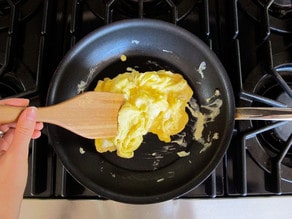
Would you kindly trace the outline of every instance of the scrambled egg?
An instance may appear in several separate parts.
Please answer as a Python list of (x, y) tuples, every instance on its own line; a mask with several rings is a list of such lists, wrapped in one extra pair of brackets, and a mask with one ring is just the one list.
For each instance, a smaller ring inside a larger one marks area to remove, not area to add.
[(149, 132), (156, 134), (161, 141), (167, 142), (171, 142), (171, 136), (176, 134), (182, 131), (188, 121), (188, 115), (185, 110), (193, 94), (192, 90), (182, 75), (163, 70), (141, 73), (131, 68), (131, 72), (127, 72), (119, 75), (112, 79), (108, 78), (98, 81), (95, 91), (101, 91), (119, 93), (124, 93), (126, 101), (119, 112), (118, 119), (118, 132), (115, 138), (109, 139), (96, 139), (95, 142), (97, 152), (117, 151), (117, 155), (124, 158), (130, 158), (134, 156), (134, 151), (140, 146), (143, 141), (143, 136)]
[(127, 60), (127, 56), (123, 54), (120, 56), (120, 60), (123, 62), (125, 62)]

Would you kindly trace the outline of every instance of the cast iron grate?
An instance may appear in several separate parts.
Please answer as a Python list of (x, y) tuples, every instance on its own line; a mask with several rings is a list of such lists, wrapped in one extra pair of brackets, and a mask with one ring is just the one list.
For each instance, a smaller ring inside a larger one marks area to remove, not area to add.
[[(270, 13), (273, 1), (269, 1), (257, 8), (238, 7), (249, 3), (238, 3), (238, 1), (233, 1), (232, 8), (233, 14), (232, 18), (233, 32), (232, 36), (234, 44), (233, 50), (236, 51), (234, 70), (238, 73), (235, 78), (238, 95), (238, 105), (247, 106), (291, 107), (292, 101), (291, 89), (292, 85), (292, 57), (287, 46), (279, 44), (279, 38), (282, 40), (289, 36), (288, 31), (280, 31), (281, 33), (286, 32), (287, 36), (278, 33), (280, 32), (274, 29), (272, 20)], [(237, 147), (231, 147), (228, 154), (232, 156), (233, 160), (226, 159), (227, 167), (227, 195), (240, 195), (244, 196), (251, 195), (291, 194), (291, 176), (292, 176), (290, 148), (292, 135), (291, 130), (292, 123), (288, 121), (279, 122), (243, 121), (236, 124), (239, 132), (236, 143)], [(261, 28), (257, 28), (259, 24), (250, 23), (246, 20), (242, 21), (239, 18), (240, 9), (244, 10), (240, 17), (245, 17), (245, 10), (262, 10), (259, 19)], [(245, 31), (244, 23), (252, 29), (255, 25), (255, 34), (251, 36), (247, 34), (242, 37), (240, 30)], [(248, 50), (248, 54), (253, 54), (256, 61), (247, 63), (251, 66), (246, 67), (243, 61), (247, 53), (243, 50)], [(248, 39), (245, 37), (253, 37), (255, 44), (247, 43)], [(242, 47), (248, 45), (248, 49)]]
[[(0, 99), (10, 97), (14, 97), (31, 98), (31, 105), (40, 105), (45, 100), (41, 100), (40, 93), (44, 92), (45, 85), (43, 83), (46, 77), (45, 69), (51, 69), (46, 65), (50, 63), (46, 61), (48, 50), (48, 27), (50, 16), (51, 6), (49, 0), (23, 1), (8, 1), (2, 0), (0, 3), (0, 92)], [(53, 193), (53, 181), (54, 177), (53, 170), (53, 152), (48, 142), (46, 133), (40, 139), (32, 142), (29, 149), (29, 174), (27, 184), (24, 195), (26, 197), (50, 197)]]

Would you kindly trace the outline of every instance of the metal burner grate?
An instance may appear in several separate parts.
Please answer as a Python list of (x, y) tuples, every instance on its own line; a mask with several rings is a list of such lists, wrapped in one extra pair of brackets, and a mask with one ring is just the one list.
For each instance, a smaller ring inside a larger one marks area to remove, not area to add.
[(142, 18), (146, 17), (155, 19), (159, 19), (169, 21), (175, 23), (180, 20), (184, 18), (191, 10), (197, 1), (181, 0), (109, 0), (105, 1), (100, 0), (96, 1), (84, 1), (95, 15), (105, 20), (106, 24), (117, 20), (129, 18)]
[[(269, 9), (273, 1), (269, 1), (261, 10), (259, 21), (260, 28), (255, 24), (243, 19), (246, 15), (244, 11), (248, 9), (240, 6), (244, 3), (234, 1), (233, 10), (236, 18), (232, 23), (234, 27), (233, 37), (234, 41), (234, 50), (236, 54), (234, 69), (238, 74), (234, 77), (238, 88), (238, 104), (241, 106), (251, 106), (290, 107), (292, 100), (291, 92), (292, 84), (292, 55), (288, 48), (278, 43), (280, 41), (290, 36), (281, 35), (276, 32), (272, 32), (273, 26), (272, 20)], [(291, 122), (287, 121), (281, 122), (255, 121), (241, 121), (236, 124), (238, 128), (238, 135), (236, 139), (237, 148), (231, 147), (229, 151), (229, 156), (234, 156), (232, 161), (227, 159), (227, 174), (230, 174), (231, 181), (227, 180), (228, 185), (227, 189), (228, 195), (240, 195), (244, 196), (249, 195), (278, 194), (291, 194), (292, 183), (292, 171), (290, 151), (292, 135), (291, 130)], [(256, 33), (252, 35), (244, 35), (245, 38), (241, 37), (240, 30), (245, 31), (249, 28)], [(252, 57), (246, 58), (247, 54), (252, 54)], [(251, 6), (253, 11), (256, 7)], [(237, 16), (239, 13), (242, 20)], [(247, 59), (246, 63), (241, 62)], [(248, 62), (249, 67), (245, 67)]]
[(256, 0), (258, 1), (250, 0), (241, 0), (243, 1), (239, 1), (240, 6), (243, 8), (248, 15), (258, 22), (262, 23), (265, 22), (269, 22), (269, 28), (279, 32), (288, 33), (286, 32), (291, 33), (292, 31), (292, 27), (291, 23), (292, 19), (292, 6), (291, 1), (279, 0)]
[[(51, 5), (49, 0), (42, 1), (40, 0), (33, 1), (29, 0), (23, 1), (6, 1), (2, 0), (0, 3), (0, 99), (11, 97), (15, 97), (30, 98), (31, 104), (37, 106), (44, 103), (45, 99), (39, 95), (45, 92), (46, 86), (44, 82), (46, 75), (50, 70), (50, 61), (47, 61), (49, 32), (48, 26), (50, 17)], [(24, 195), (26, 197), (49, 197), (53, 191), (53, 152), (49, 144), (45, 133), (40, 139), (31, 143), (29, 150), (29, 173), (28, 180)]]
[[(36, 63), (36, 59), (40, 62), (43, 58), (44, 52), (44, 48), (45, 34), (41, 35), (42, 31), (41, 28), (46, 29), (46, 27), (35, 23), (37, 19), (45, 20), (47, 15), (47, 14), (41, 15), (42, 10), (41, 9), (42, 3), (40, 0), (34, 1), (0, 1), (1, 8), (0, 19), (0, 80), (2, 85), (4, 94), (1, 95), (2, 98), (9, 96), (30, 97), (37, 94), (40, 81), (40, 77), (43, 66), (41, 63)], [(24, 37), (28, 34), (32, 34), (32, 37)], [(47, 11), (46, 7), (43, 11)]]

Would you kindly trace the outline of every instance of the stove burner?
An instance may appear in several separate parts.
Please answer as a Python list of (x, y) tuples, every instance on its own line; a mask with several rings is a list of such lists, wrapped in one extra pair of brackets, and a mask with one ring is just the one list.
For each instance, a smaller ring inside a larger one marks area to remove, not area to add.
[[(262, 133), (258, 135), (259, 142), (264, 146), (272, 150), (272, 152), (277, 154), (281, 152), (285, 146), (287, 140), (292, 133), (292, 122), (288, 122), (284, 124), (268, 131)], [(287, 107), (292, 105), (291, 97), (289, 97), (287, 93), (283, 92), (282, 88), (274, 79), (273, 81), (273, 76), (269, 75), (260, 80), (255, 90), (255, 93), (263, 97), (272, 99), (277, 101), (287, 106)], [(259, 129), (266, 126), (273, 124), (271, 121), (253, 121), (252, 123), (254, 128)], [(286, 81), (288, 85), (292, 88), (292, 76), (291, 72), (281, 72), (281, 77)], [(268, 106), (261, 103), (253, 103), (252, 106), (258, 106), (256, 107), (264, 106)], [(292, 157), (292, 149), (286, 154)]]
[[(270, 25), (272, 29), (279, 32), (290, 33), (292, 32), (292, 4), (291, 0), (274, 0), (271, 4), (269, 8), (268, 7)], [(269, 5), (268, 4), (272, 1), (270, 0), (239, 0), (239, 4), (246, 13), (255, 20), (261, 23), (264, 19), (264, 7)]]
[[(240, 129), (248, 132), (243, 141), (245, 145), (252, 157), (266, 172), (271, 173), (276, 161), (275, 160), (284, 154), (284, 158), (281, 162), (282, 166), (281, 178), (287, 181), (292, 181), (292, 148), (286, 151), (290, 146), (288, 145), (292, 134), (292, 122), (288, 121), (279, 122), (269, 121), (243, 121), (239, 123)], [(251, 93), (256, 96), (257, 101), (250, 99), (247, 104), (241, 103), (245, 106), (262, 107), (272, 107), (276, 104), (283, 107), (292, 107), (292, 99), (285, 90), (283, 85), (271, 74), (262, 73), (264, 72), (260, 66), (257, 66), (249, 75), (244, 84), (244, 88), (246, 92)], [(283, 79), (284, 83), (288, 84), (288, 87), (292, 88), (292, 69), (290, 63), (278, 63), (281, 61), (286, 60), (287, 57), (292, 57), (286, 53), (282, 53), (274, 56), (275, 66), (276, 74)], [(264, 101), (260, 101), (262, 97)]]
[(23, 22), (25, 21), (38, 9), (42, 2), (42, 0), (18, 0), (14, 1), (0, 0), (0, 30), (1, 30), (5, 29), (11, 25), (11, 21), (10, 20), (12, 16), (12, 9), (14, 5), (20, 10), (16, 11), (18, 19), (19, 22)]
[(108, 0), (101, 0), (91, 1), (87, 0), (87, 5), (95, 15), (105, 20), (106, 14), (106, 5), (111, 3), (112, 8), (109, 10), (113, 10), (113, 13), (110, 15), (114, 18), (110, 20), (124, 19), (129, 18), (135, 18), (139, 17), (139, 5), (142, 4), (143, 8), (142, 17), (161, 19), (170, 17), (172, 14), (172, 7), (176, 7), (177, 13), (177, 20), (179, 20), (186, 16), (191, 10), (197, 1), (193, 0), (116, 0), (112, 1)]

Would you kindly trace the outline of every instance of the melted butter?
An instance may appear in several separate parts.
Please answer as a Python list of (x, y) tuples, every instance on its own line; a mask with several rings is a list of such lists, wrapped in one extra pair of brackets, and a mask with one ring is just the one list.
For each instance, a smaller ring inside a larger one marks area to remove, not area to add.
[(185, 157), (190, 155), (190, 152), (182, 151), (178, 152), (177, 151), (177, 155), (180, 157)]
[(188, 108), (192, 116), (197, 119), (197, 120), (192, 128), (193, 130), (193, 139), (202, 144), (204, 148), (200, 151), (202, 152), (204, 151), (211, 146), (214, 140), (218, 140), (219, 138), (219, 134), (218, 132), (210, 133), (205, 139), (203, 133), (205, 128), (207, 124), (214, 121), (216, 117), (220, 114), (220, 109), (223, 103), (222, 99), (220, 98), (220, 94), (219, 90), (216, 90), (214, 95), (206, 100), (207, 105), (201, 105), (201, 107), (200, 108), (196, 101), (193, 97), (189, 103)]
[(127, 56), (123, 54), (120, 56), (120, 60), (123, 62), (125, 62), (127, 60)]

